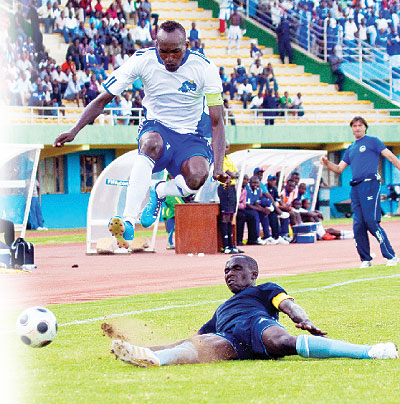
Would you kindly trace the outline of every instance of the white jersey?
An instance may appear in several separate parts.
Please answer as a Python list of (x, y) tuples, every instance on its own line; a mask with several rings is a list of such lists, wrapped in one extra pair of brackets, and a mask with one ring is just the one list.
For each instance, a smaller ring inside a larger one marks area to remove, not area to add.
[(206, 110), (205, 99), (205, 94), (217, 94), (222, 92), (222, 85), (217, 67), (202, 54), (188, 50), (178, 70), (170, 73), (165, 67), (155, 47), (137, 51), (118, 69), (111, 74), (103, 84), (104, 88), (112, 95), (119, 95), (125, 90), (139, 77), (143, 82), (145, 96), (143, 100), (144, 113), (147, 120), (157, 120), (167, 127), (179, 133), (196, 133)]

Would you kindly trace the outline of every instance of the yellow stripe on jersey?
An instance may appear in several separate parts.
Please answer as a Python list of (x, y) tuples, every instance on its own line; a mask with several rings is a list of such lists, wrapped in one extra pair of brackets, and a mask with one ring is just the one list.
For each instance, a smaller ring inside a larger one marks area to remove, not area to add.
[(293, 298), (285, 293), (280, 293), (272, 299), (272, 303), (275, 308), (279, 310), (279, 304), (283, 301), (287, 299), (293, 299)]
[(223, 101), (222, 98), (221, 93), (216, 93), (218, 94), (208, 94), (204, 95), (206, 96), (207, 105), (208, 107), (213, 106), (223, 105)]

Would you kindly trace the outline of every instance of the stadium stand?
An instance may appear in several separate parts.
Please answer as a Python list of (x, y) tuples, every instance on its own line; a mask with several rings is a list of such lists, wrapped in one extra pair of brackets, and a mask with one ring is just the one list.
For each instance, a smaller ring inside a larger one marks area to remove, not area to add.
[[(150, 11), (137, 11), (138, 23), (143, 20), (153, 42), (157, 29), (157, 24), (169, 19), (174, 19), (180, 22), (189, 33), (194, 22), (200, 36), (201, 46), (197, 48), (218, 65), (224, 67), (227, 77), (234, 76), (233, 90), (225, 92), (224, 97), (231, 98), (231, 110), (234, 114), (236, 124), (265, 124), (261, 112), (251, 109), (245, 110), (235, 91), (235, 83), (239, 83), (237, 63), (239, 57), (248, 75), (254, 62), (249, 49), (256, 47), (263, 67), (271, 63), (274, 73), (277, 102), (286, 91), (292, 97), (298, 93), (302, 94), (304, 112), (303, 116), (286, 110), (277, 109), (275, 124), (306, 124), (315, 123), (330, 124), (348, 122), (354, 114), (361, 114), (371, 121), (392, 123), (397, 119), (392, 117), (389, 111), (375, 110), (372, 102), (357, 99), (355, 92), (336, 92), (334, 85), (321, 82), (319, 75), (306, 73), (303, 66), (292, 64), (282, 64), (278, 55), (273, 54), (273, 50), (257, 44), (257, 38), (242, 37), (239, 53), (227, 55), (227, 40), (225, 36), (220, 35), (220, 21), (216, 18), (212, 18), (212, 11), (199, 8), (196, 1), (178, 0), (170, 1), (158, 0), (151, 2)], [(86, 18), (82, 20), (82, 14), (78, 8), (68, 7), (64, 0), (60, 7), (55, 6), (59, 13), (73, 13), (84, 23), (72, 30), (71, 39), (78, 36), (80, 43), (75, 52), (71, 43), (65, 43), (65, 36), (62, 32), (44, 33), (51, 30), (51, 24), (41, 24), (44, 45), (50, 57), (37, 51), (29, 40), (18, 34), (13, 50), (10, 42), (7, 50), (10, 62), (9, 69), (19, 75), (18, 67), (24, 69), (26, 62), (24, 58), (30, 59), (30, 63), (37, 69), (38, 77), (43, 81), (47, 72), (54, 79), (56, 65), (60, 66), (66, 76), (60, 92), (63, 93), (72, 76), (67, 70), (84, 69), (91, 52), (97, 57), (98, 69), (92, 66), (91, 71), (95, 73), (97, 80), (91, 80), (90, 75), (82, 70), (77, 71), (81, 91), (75, 101), (57, 98), (56, 102), (52, 93), (47, 86), (27, 105), (56, 107), (55, 109), (39, 110), (39, 115), (28, 108), (23, 108), (11, 116), (12, 123), (43, 123), (70, 124), (75, 122), (81, 111), (76, 104), (79, 98), (84, 106), (93, 98), (93, 94), (102, 89), (99, 73), (103, 68), (109, 73), (117, 58), (121, 59), (122, 45), (128, 43), (127, 36), (130, 32), (132, 39), (129, 55), (140, 46), (136, 36), (135, 18), (125, 14), (122, 2), (116, 2), (116, 8), (110, 0), (99, 3), (105, 16), (103, 19), (99, 7), (87, 12)], [(16, 83), (22, 79), (15, 77), (7, 82), (13, 105), (26, 105), (26, 96), (17, 97), (21, 92), (22, 85)], [(120, 121), (112, 118), (112, 115), (120, 115), (120, 105), (110, 104), (110, 118), (102, 116), (94, 123), (116, 123)], [(141, 94), (141, 86), (139, 82), (137, 86), (133, 89), (131, 99), (135, 98), (136, 93)], [(254, 96), (260, 88), (259, 83), (252, 87)], [(260, 20), (259, 8), (255, 8), (254, 16)], [(31, 96), (37, 89), (37, 82), (32, 80), (33, 90)], [(57, 113), (57, 107), (65, 106), (61, 113)], [(73, 60), (66, 60), (67, 53), (71, 55)], [(88, 95), (89, 85), (94, 92)], [(117, 107), (117, 112), (113, 111), (112, 107)], [(57, 27), (57, 18), (53, 15)], [(37, 102), (36, 98), (43, 99)]]

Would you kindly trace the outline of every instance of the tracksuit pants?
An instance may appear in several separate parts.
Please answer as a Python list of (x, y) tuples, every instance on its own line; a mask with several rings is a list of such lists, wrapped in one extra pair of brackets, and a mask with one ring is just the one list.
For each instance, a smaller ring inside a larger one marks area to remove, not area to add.
[(380, 181), (376, 179), (365, 180), (351, 188), (351, 204), (354, 216), (353, 221), (353, 228), (356, 245), (356, 247), (362, 261), (368, 261), (372, 260), (370, 253), (370, 245), (367, 230), (378, 240), (383, 257), (391, 259), (396, 255), (384, 230), (380, 225), (381, 218), (380, 191), (381, 186)]

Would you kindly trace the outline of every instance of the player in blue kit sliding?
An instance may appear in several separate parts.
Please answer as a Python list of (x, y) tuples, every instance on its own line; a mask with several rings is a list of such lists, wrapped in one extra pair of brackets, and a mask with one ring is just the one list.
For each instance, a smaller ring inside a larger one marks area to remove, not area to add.
[[(223, 162), (225, 147), (225, 136), (223, 114), (222, 85), (217, 67), (203, 55), (189, 50), (185, 30), (178, 22), (166, 21), (161, 25), (157, 35), (156, 48), (140, 49), (119, 68), (111, 74), (103, 84), (106, 92), (100, 95), (86, 107), (79, 121), (71, 131), (60, 135), (54, 142), (54, 146), (59, 147), (65, 143), (72, 141), (80, 130), (95, 119), (115, 96), (120, 94), (138, 78), (143, 81), (145, 96), (143, 100), (145, 119), (139, 128), (138, 143), (139, 154), (135, 161), (131, 172), (125, 207), (122, 217), (116, 216), (110, 219), (109, 229), (116, 238), (120, 247), (128, 248), (134, 236), (134, 226), (140, 214), (142, 226), (149, 227), (156, 219), (165, 196), (177, 196), (182, 197), (197, 193), (208, 177), (210, 166), (214, 160), (213, 178), (222, 182), (228, 181), (228, 177), (223, 171)], [(175, 177), (172, 181), (160, 182), (151, 188), (151, 174), (166, 169)], [(150, 194), (147, 204), (143, 210), (149, 190)], [(210, 134), (212, 139), (210, 148), (209, 140)]]
[[(398, 352), (394, 343), (384, 343), (373, 345), (359, 345), (325, 338), (326, 333), (314, 325), (301, 307), (296, 304), (291, 296), (287, 295), (283, 288), (273, 283), (266, 283), (255, 286), (258, 273), (258, 266), (255, 260), (246, 255), (234, 255), (225, 264), (225, 282), (234, 295), (218, 307), (210, 321), (203, 325), (194, 337), (168, 345), (147, 348), (135, 346), (126, 341), (116, 340), (112, 341), (112, 351), (119, 359), (137, 366), (145, 367), (167, 365), (212, 362), (224, 360), (275, 359), (290, 355), (299, 355), (305, 358), (335, 358), (339, 357), (359, 359), (398, 359)], [(298, 328), (308, 332), (313, 335), (291, 336), (279, 322), (279, 311), (288, 315)], [(110, 326), (104, 323), (102, 328), (109, 336), (120, 335), (110, 331)]]
[(352, 173), (351, 190), (351, 204), (354, 216), (353, 223), (354, 236), (358, 253), (362, 262), (360, 267), (364, 268), (372, 266), (371, 262), (370, 247), (367, 230), (379, 241), (382, 254), (387, 260), (387, 266), (396, 266), (400, 261), (393, 249), (384, 230), (380, 225), (381, 218), (380, 197), (380, 192), (381, 186), (378, 171), (379, 159), (381, 155), (388, 159), (396, 168), (400, 170), (400, 160), (377, 138), (366, 135), (368, 125), (364, 118), (360, 117), (354, 117), (350, 123), (355, 138), (355, 142), (349, 146), (339, 164), (335, 164), (331, 162), (325, 157), (321, 157), (321, 163), (325, 165), (328, 169), (340, 175), (350, 164)]

